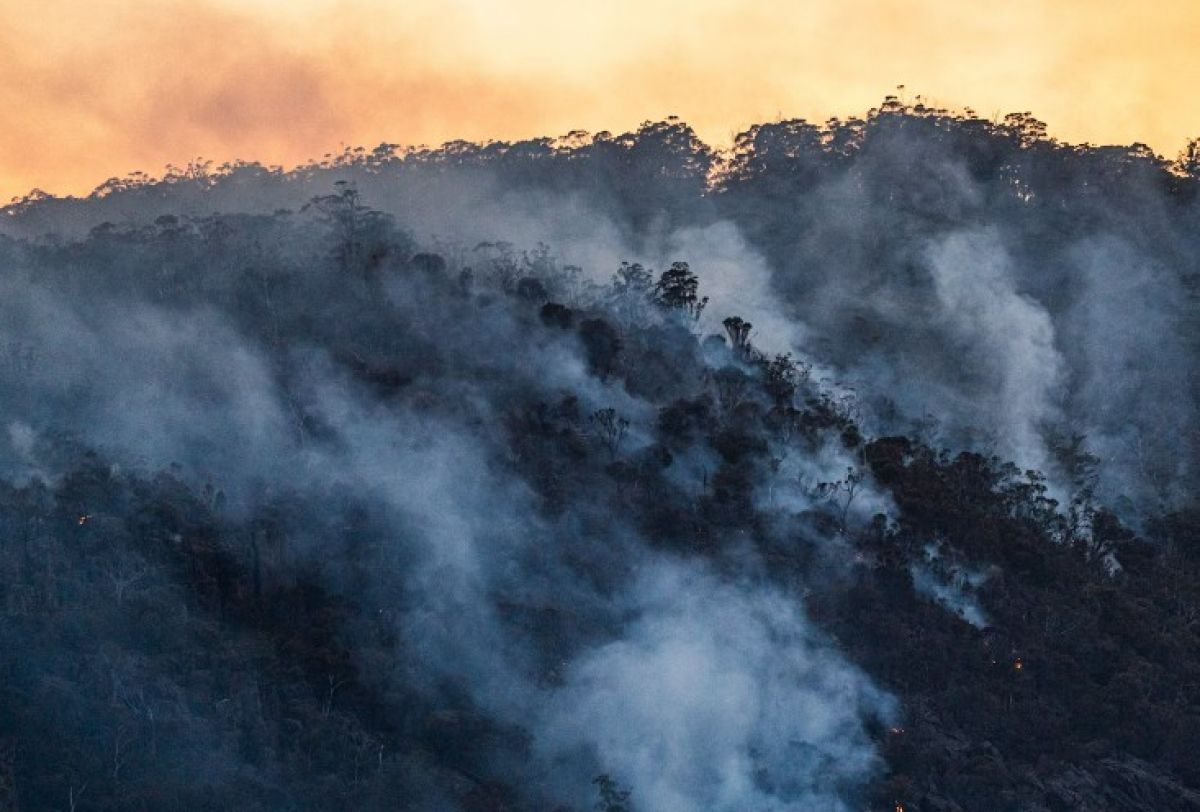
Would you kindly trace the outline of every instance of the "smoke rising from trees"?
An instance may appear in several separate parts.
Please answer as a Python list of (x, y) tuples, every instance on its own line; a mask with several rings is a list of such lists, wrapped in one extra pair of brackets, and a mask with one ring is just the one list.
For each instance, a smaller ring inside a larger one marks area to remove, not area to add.
[[(1028, 115), (993, 122), (889, 101), (862, 120), (761, 124), (718, 155), (673, 119), (634, 132), (409, 151), (387, 146), (284, 172), (246, 164), (111, 181), (86, 200), (29, 197), (0, 215), (0, 443), (4, 649), (23, 654), (7, 663), (1, 719), (0, 791), (30, 807), (142, 808), (719, 809), (855, 809), (899, 799), (991, 798), (975, 784), (940, 786), (935, 766), (986, 725), (1014, 808), (1032, 808), (1035, 783), (1069, 800), (1086, 779), (1026, 753), (1015, 732), (1019, 718), (1054, 719), (1063, 759), (1089, 745), (1089, 777), (1136, 771), (1161, 797), (1191, 797), (1200, 778), (1186, 760), (1192, 717), (1177, 716), (1123, 751), (1067, 711), (1070, 695), (1030, 689), (1024, 663), (1084, 662), (1076, 623), (1097, 622), (1059, 580), (1087, 580), (1132, 618), (1128, 595), (1166, 587), (1161, 570), (1188, 537), (1195, 462), (1197, 176), (1143, 150), (1055, 144)], [(1090, 636), (1117, 649), (1143, 624), (1185, 628), (1169, 646), (1187, 646), (1192, 587), (1175, 588), (1161, 621), (1114, 622)], [(1156, 703), (1180, 688), (1159, 653), (1110, 655), (1130, 671), (1145, 666)], [(961, 698), (943, 676), (958, 668), (980, 686), (973, 721), (944, 722)], [(925, 635), (933, 647), (934, 667), (909, 656)], [(1003, 728), (987, 703), (1006, 695), (1011, 712)]]

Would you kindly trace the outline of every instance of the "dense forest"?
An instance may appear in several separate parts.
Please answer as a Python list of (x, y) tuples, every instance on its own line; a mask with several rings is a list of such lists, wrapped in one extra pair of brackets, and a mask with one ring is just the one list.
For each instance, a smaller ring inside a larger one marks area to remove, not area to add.
[(675, 118), (620, 135), (576, 133), (533, 141), (347, 151), (295, 169), (206, 162), (108, 181), (85, 199), (31, 193), (0, 214), (0, 810), (461, 810), (477, 812), (1200, 810), (1200, 320), (1200, 142), (1167, 161), (1146, 148), (1061, 144), (1028, 112), (994, 120), (890, 98), (860, 119), (759, 124), (716, 151)]

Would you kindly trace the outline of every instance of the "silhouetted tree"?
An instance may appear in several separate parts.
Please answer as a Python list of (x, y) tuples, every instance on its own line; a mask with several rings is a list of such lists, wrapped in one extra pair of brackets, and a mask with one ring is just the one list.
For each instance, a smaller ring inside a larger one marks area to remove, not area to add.
[(699, 298), (698, 294), (699, 280), (691, 271), (688, 262), (673, 262), (669, 269), (662, 272), (655, 286), (656, 301), (667, 310), (678, 312), (694, 321), (698, 320), (708, 301), (708, 297)]
[(599, 409), (591, 415), (589, 419), (595, 434), (609, 454), (610, 458), (616, 458), (621, 443), (630, 424), (628, 420), (617, 413), (612, 407)]
[(745, 321), (738, 316), (725, 318), (722, 323), (735, 350), (742, 356), (747, 356), (751, 348), (749, 340), (752, 328), (751, 323)]

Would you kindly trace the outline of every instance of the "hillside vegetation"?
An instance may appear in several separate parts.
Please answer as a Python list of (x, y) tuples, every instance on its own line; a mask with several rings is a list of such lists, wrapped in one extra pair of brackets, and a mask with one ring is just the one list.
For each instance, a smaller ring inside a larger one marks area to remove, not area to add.
[(86, 200), (33, 194), (0, 213), (0, 626), (0, 810), (406, 809), (433, 810), (1200, 810), (1200, 508), (1196, 496), (1200, 165), (1194, 143), (1173, 163), (1142, 149), (1059, 144), (1027, 113), (996, 121), (889, 100), (860, 120), (761, 124), (718, 153), (673, 118), (628, 134), (351, 152), (290, 171), (240, 163), (109, 181)]

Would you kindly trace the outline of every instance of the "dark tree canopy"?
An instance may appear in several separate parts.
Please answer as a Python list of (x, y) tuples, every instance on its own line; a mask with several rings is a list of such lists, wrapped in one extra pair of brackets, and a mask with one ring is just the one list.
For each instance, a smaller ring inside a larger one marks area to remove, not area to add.
[(1171, 163), (1143, 148), (1061, 144), (1028, 112), (991, 120), (891, 98), (859, 119), (757, 124), (719, 153), (674, 118), (631, 131), (423, 149), (359, 149), (289, 172), (240, 162), (110, 180), (86, 200), (31, 194), (0, 217), (0, 517), (0, 809), (193, 810), (411, 809), (450, 810), (869, 809), (878, 810), (1200, 810), (1200, 507), (1196, 502), (1200, 182), (1194, 141)]

